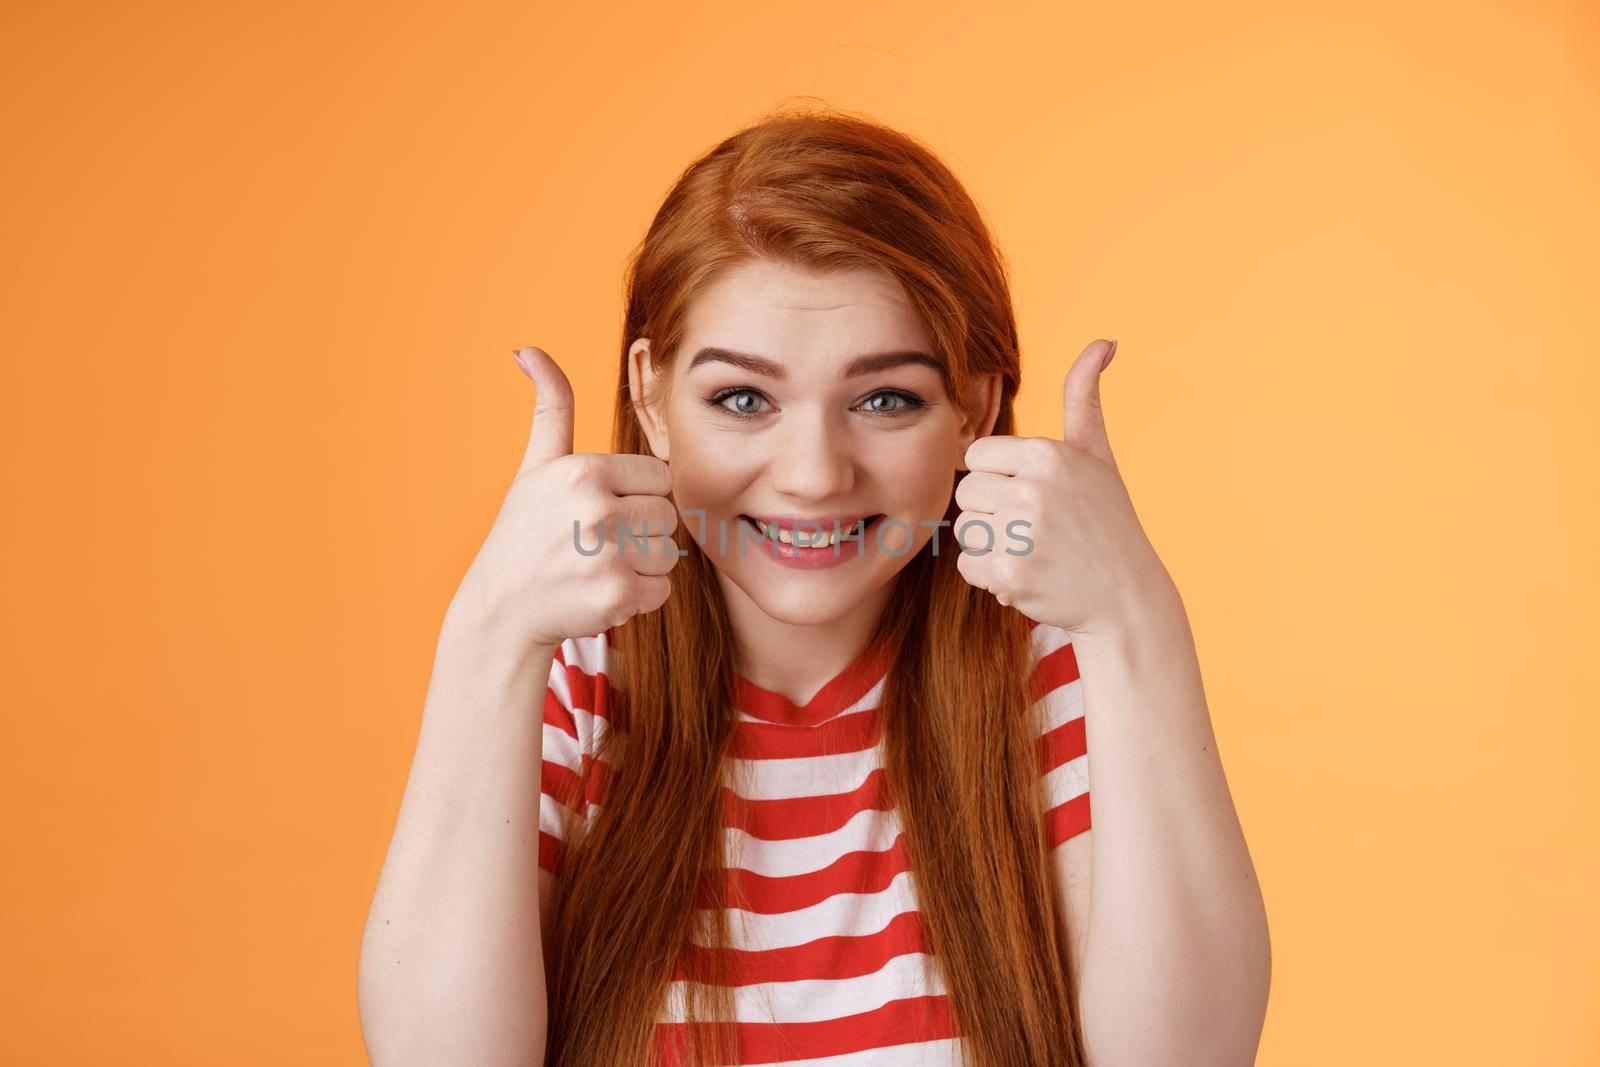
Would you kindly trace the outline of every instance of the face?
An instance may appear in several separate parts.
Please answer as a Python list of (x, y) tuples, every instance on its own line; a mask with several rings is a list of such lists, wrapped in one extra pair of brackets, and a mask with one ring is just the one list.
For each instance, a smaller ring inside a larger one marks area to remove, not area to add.
[[(637, 340), (630, 351), (630, 384), (651, 448), (672, 467), (675, 500), (686, 528), (714, 563), (725, 589), (730, 583), (771, 618), (798, 626), (828, 622), (887, 590), (887, 582), (934, 537), (934, 522), (944, 518), (966, 447), (992, 427), (998, 407), (998, 376), (979, 380), (965, 410), (947, 393), (927, 334), (898, 282), (888, 273), (866, 268), (826, 274), (750, 260), (726, 271), (691, 302), (683, 341), (665, 383), (653, 378), (647, 362), (648, 339)], [(830, 539), (838, 532), (859, 537), (805, 547), (819, 531)], [(939, 552), (957, 550), (948, 526), (939, 530)]]

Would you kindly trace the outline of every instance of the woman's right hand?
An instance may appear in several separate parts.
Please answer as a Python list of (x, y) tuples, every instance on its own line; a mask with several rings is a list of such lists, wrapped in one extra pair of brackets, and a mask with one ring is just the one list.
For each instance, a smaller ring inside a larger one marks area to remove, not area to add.
[[(678, 559), (671, 535), (678, 522), (669, 465), (652, 455), (573, 453), (574, 399), (570, 383), (552, 357), (536, 347), (514, 350), (518, 365), (537, 387), (534, 418), (524, 458), (488, 535), (461, 584), (452, 607), (469, 612), (478, 623), (492, 626), (518, 648), (553, 650), (566, 638), (593, 635), (663, 605), (671, 589), (667, 574)], [(624, 539), (624, 524), (636, 539)], [(595, 551), (602, 529), (606, 541)]]

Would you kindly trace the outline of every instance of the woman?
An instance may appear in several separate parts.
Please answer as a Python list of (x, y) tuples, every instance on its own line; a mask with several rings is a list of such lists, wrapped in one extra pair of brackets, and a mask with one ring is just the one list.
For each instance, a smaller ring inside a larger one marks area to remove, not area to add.
[(1011, 436), (1021, 360), (1003, 262), (960, 182), (922, 144), (873, 122), (829, 110), (776, 115), (727, 139), (680, 176), (631, 262), (612, 455), (572, 454), (572, 391), (557, 364), (537, 347), (515, 352), (538, 393), (524, 464), (446, 616), (410, 780), (364, 936), (360, 984), (363, 1028), (374, 1063), (723, 1064), (1243, 1064), (1253, 1062), (1267, 999), (1269, 954), (1264, 908), (1216, 749), (1182, 601), (1137, 520), (1107, 442), (1097, 383), (1116, 343), (1091, 343), (1066, 372), (1062, 439)]

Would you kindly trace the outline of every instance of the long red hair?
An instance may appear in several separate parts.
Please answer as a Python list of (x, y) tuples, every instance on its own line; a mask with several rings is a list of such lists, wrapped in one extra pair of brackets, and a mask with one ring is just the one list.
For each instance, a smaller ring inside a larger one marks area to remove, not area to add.
[[(879, 711), (887, 779), (908, 843), (923, 927), (972, 1063), (985, 1067), (1081, 1067), (1084, 1059), (1067, 956), (1067, 931), (1046, 855), (1035, 718), (1029, 713), (1029, 627), (1024, 617), (964, 581), (947, 537), (938, 555), (925, 548), (904, 566), (872, 640), (885, 643), (891, 659)], [(671, 572), (672, 592), (664, 607), (613, 630), (611, 726), (585, 770), (584, 795), (597, 785), (604, 798), (588, 826), (571, 815), (547, 949), (550, 1067), (630, 1067), (655, 1063), (653, 1031), (679, 953), (690, 943), (728, 945), (723, 881), (702, 873), (723, 866), (722, 773), (733, 731), (734, 642), (711, 564), (683, 523), (673, 535), (686, 555)], [(976, 207), (952, 172), (923, 143), (870, 119), (810, 102), (775, 113), (724, 140), (679, 175), (630, 261), (613, 445), (615, 452), (651, 454), (628, 393), (627, 351), (634, 339), (650, 337), (652, 364), (665, 375), (677, 353), (688, 303), (720, 270), (751, 256), (818, 270), (876, 266), (897, 277), (926, 326), (952, 398), (975, 376), (998, 372), (1004, 388), (994, 434), (1011, 434), (1021, 360), (1005, 265)], [(732, 1026), (690, 1026), (689, 1064), (738, 1063)], [(690, 1020), (731, 1019), (732, 989), (714, 976), (687, 985)]]

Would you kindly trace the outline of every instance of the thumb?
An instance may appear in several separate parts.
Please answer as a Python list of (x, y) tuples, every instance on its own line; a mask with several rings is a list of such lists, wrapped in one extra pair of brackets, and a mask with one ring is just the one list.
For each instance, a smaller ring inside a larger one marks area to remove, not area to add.
[(1063, 385), (1063, 440), (1108, 462), (1113, 462), (1103, 416), (1099, 386), (1101, 372), (1114, 354), (1117, 341), (1096, 340), (1086, 347), (1070, 368)]
[(569, 381), (554, 360), (537, 346), (513, 351), (519, 365), (536, 386), (536, 398), (533, 422), (521, 469), (525, 471), (559, 457), (572, 453), (574, 436), (574, 397)]

